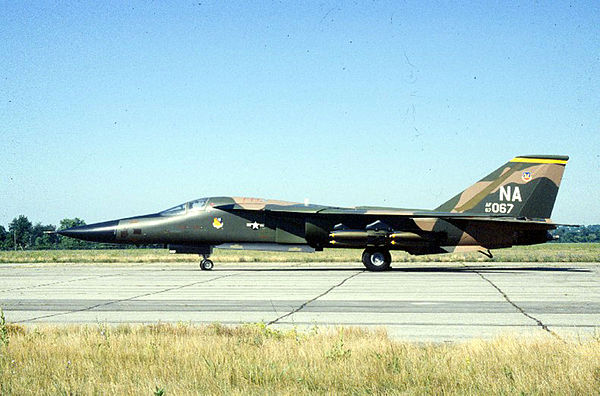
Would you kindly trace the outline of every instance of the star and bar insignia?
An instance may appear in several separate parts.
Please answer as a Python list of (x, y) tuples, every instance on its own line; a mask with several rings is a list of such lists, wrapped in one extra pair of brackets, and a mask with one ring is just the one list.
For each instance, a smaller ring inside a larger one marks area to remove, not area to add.
[(264, 227), (265, 226), (264, 223), (259, 223), (256, 221), (249, 223), (245, 223), (247, 224), (245, 225), (253, 230), (259, 230), (259, 229)]

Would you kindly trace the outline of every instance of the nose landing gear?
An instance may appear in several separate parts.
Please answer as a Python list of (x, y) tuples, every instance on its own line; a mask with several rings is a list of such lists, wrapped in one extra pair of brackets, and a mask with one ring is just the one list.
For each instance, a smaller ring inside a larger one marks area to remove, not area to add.
[(362, 255), (362, 261), (366, 268), (370, 271), (376, 272), (385, 271), (389, 269), (392, 261), (391, 255), (389, 251), (383, 248), (367, 248)]
[(209, 245), (199, 245), (195, 246), (183, 245), (168, 245), (170, 253), (189, 254), (199, 254), (202, 258), (200, 265), (201, 270), (213, 270), (214, 264), (209, 258), (213, 250), (213, 246)]

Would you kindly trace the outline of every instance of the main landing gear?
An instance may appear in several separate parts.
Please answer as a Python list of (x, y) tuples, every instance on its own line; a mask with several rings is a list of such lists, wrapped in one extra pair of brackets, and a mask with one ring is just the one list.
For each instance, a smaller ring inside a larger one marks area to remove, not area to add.
[(381, 248), (367, 248), (362, 255), (362, 260), (365, 267), (370, 271), (379, 272), (388, 270), (390, 267), (392, 259), (389, 251), (385, 249)]
[(202, 254), (202, 258), (203, 257), (200, 263), (200, 266), (201, 270), (212, 270), (214, 266), (214, 265), (213, 261), (208, 258), (210, 256), (207, 254)]

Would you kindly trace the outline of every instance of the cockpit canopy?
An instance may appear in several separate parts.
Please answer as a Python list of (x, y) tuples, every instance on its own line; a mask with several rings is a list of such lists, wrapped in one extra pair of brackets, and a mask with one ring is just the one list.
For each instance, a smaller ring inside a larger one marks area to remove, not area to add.
[(208, 198), (203, 198), (190, 201), (182, 204), (165, 210), (158, 213), (162, 216), (176, 216), (185, 214), (187, 212), (193, 212), (204, 211), (208, 202)]

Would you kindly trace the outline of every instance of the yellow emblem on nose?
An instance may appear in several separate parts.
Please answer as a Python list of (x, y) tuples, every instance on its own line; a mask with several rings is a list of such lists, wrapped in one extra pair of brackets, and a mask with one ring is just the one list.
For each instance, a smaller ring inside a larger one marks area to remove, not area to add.
[(223, 227), (223, 223), (222, 218), (214, 218), (213, 221), (213, 227), (217, 229), (219, 229)]

